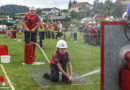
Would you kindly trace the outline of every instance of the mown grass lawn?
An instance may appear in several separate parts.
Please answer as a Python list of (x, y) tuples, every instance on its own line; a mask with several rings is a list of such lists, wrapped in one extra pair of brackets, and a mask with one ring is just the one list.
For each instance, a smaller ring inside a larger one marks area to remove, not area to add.
[[(16, 40), (6, 38), (5, 35), (1, 35), (0, 33), (0, 45), (8, 45), (9, 55), (11, 55), (11, 62), (8, 64), (3, 64), (4, 67), (8, 75), (16, 90), (100, 90), (100, 84), (83, 85), (75, 86), (66, 86), (58, 87), (40, 88), (29, 88), (32, 87), (40, 87), (40, 86), (32, 77), (27, 71), (27, 68), (49, 68), (49, 65), (39, 49), (37, 47), (36, 50), (36, 60), (39, 61), (43, 61), (47, 64), (38, 66), (27, 65), (23, 66), (24, 65), (20, 64), (24, 62), (24, 43), (17, 42)], [(78, 42), (77, 43), (73, 43), (75, 42), (69, 40), (69, 32), (67, 32), (67, 37), (68, 51), (70, 55), (73, 68), (73, 72), (75, 72), (81, 75), (89, 72), (100, 68), (100, 47), (98, 46), (93, 46), (85, 44), (83, 44), (83, 40), (82, 35), (81, 37), (78, 32)], [(57, 40), (53, 39), (45, 39), (43, 42), (43, 47), (49, 59), (51, 58), (52, 54), (56, 49), (55, 47), (56, 45)], [(100, 73), (85, 77), (86, 78), (91, 80), (95, 82), (100, 82)], [(17, 38), (24, 40), (24, 36), (22, 35), (17, 34)], [(0, 68), (0, 76), (2, 72)]]

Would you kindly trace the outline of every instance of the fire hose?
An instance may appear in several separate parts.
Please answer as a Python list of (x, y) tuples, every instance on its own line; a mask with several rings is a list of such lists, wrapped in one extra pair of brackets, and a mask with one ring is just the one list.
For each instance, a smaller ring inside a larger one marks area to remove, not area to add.
[(44, 51), (37, 43), (31, 42), (32, 43), (36, 45), (41, 51), (42, 53), (45, 57), (48, 63), (50, 62), (47, 56)]

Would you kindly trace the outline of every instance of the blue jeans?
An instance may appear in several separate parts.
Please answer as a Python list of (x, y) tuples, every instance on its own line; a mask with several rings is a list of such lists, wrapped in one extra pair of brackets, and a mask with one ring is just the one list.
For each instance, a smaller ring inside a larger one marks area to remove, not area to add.
[(71, 40), (75, 39), (74, 38), (74, 33), (71, 32), (70, 37)]

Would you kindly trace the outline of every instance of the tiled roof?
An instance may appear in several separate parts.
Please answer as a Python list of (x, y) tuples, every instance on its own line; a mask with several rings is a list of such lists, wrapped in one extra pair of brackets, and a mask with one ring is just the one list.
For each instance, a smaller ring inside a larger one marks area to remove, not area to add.
[(53, 8), (44, 8), (41, 10), (45, 11), (49, 11), (53, 9), (61, 10), (55, 7)]
[(116, 2), (121, 2), (123, 0), (116, 0)]
[(79, 7), (85, 4), (90, 4), (87, 2), (79, 2), (81, 3), (76, 3), (72, 4), (71, 8), (72, 7)]

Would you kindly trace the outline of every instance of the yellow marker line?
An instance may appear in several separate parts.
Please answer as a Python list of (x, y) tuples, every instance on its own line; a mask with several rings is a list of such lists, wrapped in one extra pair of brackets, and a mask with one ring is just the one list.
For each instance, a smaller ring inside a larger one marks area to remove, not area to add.
[(0, 66), (2, 69), (7, 80), (12, 90), (15, 90), (14, 86), (12, 85), (10, 80), (7, 75), (5, 70), (2, 64), (0, 64)]

